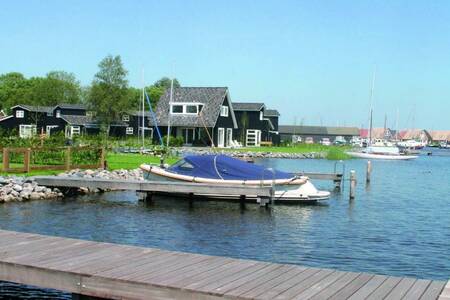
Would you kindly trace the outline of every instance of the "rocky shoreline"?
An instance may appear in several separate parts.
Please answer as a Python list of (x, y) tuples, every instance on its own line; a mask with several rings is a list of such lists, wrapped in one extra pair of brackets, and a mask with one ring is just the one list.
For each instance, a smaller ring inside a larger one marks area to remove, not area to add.
[[(54, 199), (59, 197), (63, 197), (64, 195), (58, 188), (50, 188), (38, 185), (32, 178), (13, 176), (9, 177), (0, 177), (0, 203), (11, 202), (18, 202), (34, 200)], [(121, 179), (126, 180), (144, 180), (142, 170), (138, 169), (130, 170), (123, 170), (125, 169), (110, 171), (101, 169), (91, 170), (92, 169), (85, 170), (75, 169), (56, 175), (61, 176), (81, 178)], [(75, 192), (82, 194), (100, 192), (100, 190), (96, 189), (94, 190), (81, 187)]]
[(238, 158), (253, 159), (275, 158), (296, 159), (321, 159), (326, 158), (327, 154), (326, 152), (295, 153), (273, 152), (263, 152), (241, 151), (232, 150), (230, 151), (224, 151), (222, 150), (218, 152), (212, 151), (211, 148), (201, 148), (183, 147), (175, 150), (173, 154), (180, 157), (184, 155), (192, 154), (194, 155), (215, 154), (219, 153), (227, 155)]

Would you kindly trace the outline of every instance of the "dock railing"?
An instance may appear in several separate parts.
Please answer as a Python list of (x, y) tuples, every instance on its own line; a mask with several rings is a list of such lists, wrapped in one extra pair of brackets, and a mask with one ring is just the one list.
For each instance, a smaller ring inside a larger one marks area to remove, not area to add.
[(8, 173), (28, 173), (35, 170), (68, 170), (76, 168), (82, 169), (95, 168), (103, 168), (105, 165), (105, 149), (101, 147), (65, 147), (45, 148), (41, 147), (31, 148), (19, 148), (7, 147), (0, 150), (2, 157), (2, 164), (0, 171)]

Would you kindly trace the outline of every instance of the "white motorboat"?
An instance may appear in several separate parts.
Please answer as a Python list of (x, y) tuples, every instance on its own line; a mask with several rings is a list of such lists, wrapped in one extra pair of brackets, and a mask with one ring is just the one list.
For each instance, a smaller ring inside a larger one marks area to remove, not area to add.
[[(172, 166), (167, 168), (153, 165), (143, 164), (139, 167), (144, 171), (144, 179), (151, 180), (184, 181), (197, 183), (216, 184), (221, 184), (257, 186), (272, 186), (275, 190), (273, 198), (276, 202), (296, 203), (315, 202), (328, 199), (330, 196), (330, 192), (317, 190), (308, 177), (304, 176), (297, 176), (293, 174), (270, 169), (264, 167), (256, 164), (250, 164), (241, 160), (224, 155), (191, 155), (185, 157)], [(206, 195), (196, 195), (212, 198), (238, 198), (238, 195), (227, 195), (210, 194)]]
[(396, 160), (408, 160), (415, 159), (419, 156), (415, 155), (409, 155), (402, 153), (398, 147), (369, 146), (371, 147), (364, 148), (360, 151), (351, 151), (345, 152), (349, 155), (356, 158), (373, 159)]

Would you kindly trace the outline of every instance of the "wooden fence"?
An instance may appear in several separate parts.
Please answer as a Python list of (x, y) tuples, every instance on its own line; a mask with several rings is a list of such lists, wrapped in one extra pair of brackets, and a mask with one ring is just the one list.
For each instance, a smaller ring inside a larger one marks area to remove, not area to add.
[[(38, 147), (40, 148), (5, 148), (1, 149), (3, 166), (0, 171), (12, 173), (27, 173), (34, 170), (68, 170), (77, 168), (81, 169), (98, 168), (105, 168), (105, 149), (101, 147), (66, 147), (44, 148)], [(84, 151), (94, 153), (93, 159), (88, 163), (80, 163), (74, 160), (74, 156)], [(53, 155), (57, 157), (56, 159), (53, 157), (51, 162), (41, 158), (46, 155), (49, 156)], [(62, 159), (58, 161), (58, 155)], [(91, 163), (91, 161), (96, 161), (95, 163)], [(19, 156), (23, 155), (23, 159)], [(13, 155), (15, 159), (11, 159)]]

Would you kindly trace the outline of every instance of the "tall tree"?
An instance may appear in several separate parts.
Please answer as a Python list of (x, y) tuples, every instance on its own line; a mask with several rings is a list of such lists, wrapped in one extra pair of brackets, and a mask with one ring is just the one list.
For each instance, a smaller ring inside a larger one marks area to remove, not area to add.
[(8, 112), (9, 108), (20, 103), (27, 104), (29, 99), (26, 98), (28, 92), (30, 88), (30, 84), (24, 76), (23, 74), (16, 72), (13, 72), (0, 75), (0, 108)]
[(100, 70), (96, 73), (89, 92), (88, 103), (91, 109), (96, 112), (98, 118), (106, 130), (106, 133), (109, 133), (111, 123), (119, 118), (121, 112), (129, 109), (129, 95), (128, 82), (126, 78), (128, 72), (124, 67), (120, 56), (114, 56), (108, 55), (98, 65)]
[[(166, 89), (170, 88), (171, 84), (171, 79), (167, 77), (163, 77), (157, 81), (152, 85), (155, 87), (162, 87), (165, 89)], [(174, 78), (173, 84), (174, 88), (176, 88), (180, 87), (180, 84), (176, 78)]]

